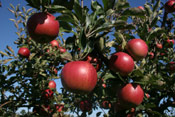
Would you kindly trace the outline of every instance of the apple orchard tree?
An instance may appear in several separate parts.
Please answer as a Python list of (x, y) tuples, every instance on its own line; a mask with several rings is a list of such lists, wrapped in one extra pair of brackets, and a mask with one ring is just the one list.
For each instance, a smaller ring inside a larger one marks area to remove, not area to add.
[[(90, 6), (83, 6), (86, 1), (80, 0), (25, 0), (31, 8), (27, 9), (19, 6), (14, 7), (11, 3), (9, 10), (14, 14), (15, 19), (11, 19), (14, 23), (17, 30), (18, 39), (14, 42), (19, 49), (18, 53), (14, 53), (13, 49), (8, 46), (4, 51), (0, 51), (1, 56), (0, 67), (0, 116), (14, 115), (16, 110), (21, 107), (33, 108), (33, 111), (27, 116), (69, 116), (73, 115), (85, 117), (86, 116), (103, 116), (132, 117), (136, 116), (140, 117), (145, 116), (153, 117), (173, 115), (175, 104), (175, 56), (173, 47), (174, 43), (174, 23), (175, 1), (173, 0), (162, 2), (159, 0), (149, 0), (142, 6), (138, 6), (131, 8), (127, 0), (112, 0), (92, 1)], [(58, 89), (55, 87), (61, 82), (64, 88)], [(60, 79), (58, 83), (53, 79)]]

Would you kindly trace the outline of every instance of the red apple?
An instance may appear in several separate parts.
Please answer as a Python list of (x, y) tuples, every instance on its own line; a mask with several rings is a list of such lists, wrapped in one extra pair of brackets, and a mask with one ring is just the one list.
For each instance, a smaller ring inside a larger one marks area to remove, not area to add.
[(46, 99), (50, 99), (53, 98), (53, 91), (51, 89), (47, 89), (43, 91), (42, 94), (42, 98)]
[(24, 57), (28, 58), (30, 55), (30, 50), (29, 49), (25, 47), (21, 47), (18, 51), (18, 54), (22, 56), (23, 57)]
[(27, 29), (29, 34), (34, 41), (41, 43), (47, 43), (53, 40), (58, 36), (59, 30), (59, 23), (53, 15), (49, 13), (45, 12), (34, 13), (28, 20), (27, 23)]
[(154, 53), (152, 52), (149, 53), (149, 58), (152, 59), (154, 58)]
[(140, 85), (136, 84), (132, 84), (131, 83), (127, 84), (121, 88), (118, 94), (119, 99), (121, 104), (126, 106), (127, 107), (133, 107), (137, 106), (142, 103), (144, 96), (144, 92), (142, 88), (141, 89)]
[(150, 97), (151, 96), (147, 93), (145, 93), (146, 98), (149, 99)]
[(56, 47), (59, 48), (59, 44), (57, 40), (52, 40), (50, 43), (52, 47)]
[(85, 61), (89, 62), (95, 67), (96, 71), (99, 71), (102, 65), (102, 62), (96, 57), (91, 54), (89, 54), (85, 59)]
[(109, 66), (111, 70), (115, 72), (119, 72), (122, 76), (125, 76), (132, 72), (134, 68), (134, 62), (132, 58), (132, 57), (127, 54), (123, 52), (118, 52), (114, 54), (113, 54), (110, 59), (109, 62)]
[(101, 108), (107, 109), (111, 108), (111, 103), (108, 101), (102, 101), (101, 106), (100, 104)]
[(158, 49), (162, 49), (163, 47), (161, 43), (157, 43), (156, 46)]
[(52, 89), (52, 88), (55, 89), (56, 87), (56, 85), (55, 81), (51, 80), (50, 82), (49, 80), (48, 87)]
[(92, 103), (86, 100), (85, 101), (81, 101), (79, 106), (82, 111), (84, 112), (88, 112), (92, 110)]
[(61, 53), (65, 53), (66, 51), (66, 49), (62, 47), (59, 47), (59, 49)]
[(144, 8), (145, 7), (141, 6), (136, 7), (142, 10), (144, 10)]
[(175, 0), (170, 0), (166, 2), (164, 6), (166, 12), (169, 13), (175, 12)]
[(58, 112), (62, 112), (62, 111), (64, 107), (64, 105), (62, 104), (55, 104), (55, 107)]
[(95, 69), (89, 62), (83, 61), (72, 61), (74, 62), (70, 62), (65, 65), (61, 72), (61, 81), (64, 88), (72, 92), (81, 93), (88, 93), (92, 91), (95, 87), (97, 82), (97, 73)]
[(174, 40), (173, 39), (169, 39), (167, 40), (166, 40), (168, 47), (173, 47), (174, 43)]
[(146, 43), (141, 39), (133, 39), (129, 41), (126, 46), (126, 49), (130, 55), (135, 59), (133, 60), (137, 60), (137, 61), (142, 59), (145, 58), (148, 52), (148, 47)]

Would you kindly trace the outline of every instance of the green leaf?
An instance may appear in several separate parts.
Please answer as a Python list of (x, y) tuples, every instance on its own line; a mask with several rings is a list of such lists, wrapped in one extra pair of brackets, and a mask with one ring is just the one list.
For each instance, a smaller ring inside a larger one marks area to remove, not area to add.
[(145, 11), (140, 9), (136, 7), (135, 8), (131, 8), (124, 10), (124, 13), (123, 11), (122, 15), (129, 16), (135, 16), (144, 17), (145, 13)]
[(76, 37), (74, 36), (72, 37), (68, 37), (66, 40), (66, 48), (70, 48), (73, 49), (75, 43)]
[(14, 53), (13, 49), (9, 46), (7, 44), (6, 48), (11, 52), (14, 54)]
[(0, 54), (5, 56), (9, 56), (7, 54), (1, 51), (0, 50)]
[(159, 7), (160, 9), (160, 0), (157, 0), (157, 1), (153, 8), (153, 14), (155, 11), (156, 13)]
[(60, 32), (71, 32), (72, 30), (72, 26), (68, 23), (63, 21), (59, 21), (60, 25)]
[(75, 0), (54, 0), (53, 5), (58, 5), (63, 6), (68, 9), (71, 10), (73, 9), (74, 1)]
[(107, 11), (109, 9), (113, 9), (115, 2), (115, 0), (102, 0), (104, 8), (104, 11)]
[(165, 31), (165, 30), (161, 28), (157, 28), (153, 30), (152, 30), (150, 34), (147, 36), (146, 40), (149, 41), (155, 38), (156, 36), (161, 35), (166, 32)]
[(68, 52), (64, 52), (64, 53), (60, 55), (62, 59), (71, 61), (72, 59), (72, 55)]
[(52, 5), (48, 7), (45, 8), (49, 9), (59, 12), (70, 13), (72, 12), (65, 7), (60, 5)]
[(92, 1), (91, 4), (91, 9), (98, 14), (100, 14), (104, 13), (102, 6), (96, 1)]
[(2, 61), (3, 63), (4, 64), (5, 64), (12, 60), (12, 58), (8, 58), (10, 59), (6, 59)]
[(118, 11), (122, 9), (129, 8), (130, 7), (129, 3), (125, 0), (117, 0), (116, 4), (115, 4), (114, 8)]
[(82, 11), (82, 9), (80, 5), (79, 0), (75, 0), (74, 3), (73, 9), (74, 9), (76, 17), (82, 22), (83, 22)]
[(40, 6), (41, 6), (40, 0), (25, 0), (28, 4), (30, 6), (39, 10), (40, 10)]
[(84, 29), (82, 28), (81, 28), (79, 40), (79, 46), (82, 50), (86, 47), (87, 39), (85, 35)]
[(68, 14), (64, 14), (59, 16), (56, 18), (58, 21), (63, 21), (68, 23), (68, 22), (74, 25), (74, 26), (78, 26), (78, 21), (74, 19), (72, 18), (74, 17), (70, 17), (72, 16)]
[(152, 10), (148, 4), (146, 4), (144, 5), (146, 13), (148, 16), (149, 17), (153, 14)]
[(100, 116), (102, 112), (98, 112), (97, 114), (96, 112), (96, 117), (99, 117)]

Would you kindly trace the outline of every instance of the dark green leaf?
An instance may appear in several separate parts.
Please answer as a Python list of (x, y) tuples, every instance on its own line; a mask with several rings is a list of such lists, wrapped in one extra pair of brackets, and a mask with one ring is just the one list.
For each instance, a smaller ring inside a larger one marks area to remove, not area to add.
[(115, 5), (115, 9), (118, 10), (124, 9), (130, 7), (129, 3), (125, 0), (118, 0)]
[(72, 26), (68, 23), (63, 21), (59, 21), (60, 25), (60, 32), (65, 32), (63, 31), (67, 32), (71, 32), (72, 30)]
[(85, 29), (81, 28), (79, 40), (79, 47), (83, 50), (86, 46), (87, 41), (84, 30)]
[(80, 21), (83, 22), (82, 11), (82, 9), (80, 5), (79, 0), (75, 0), (73, 8), (75, 12), (75, 14)]
[(136, 16), (143, 17), (145, 15), (145, 11), (135, 7), (136, 8), (131, 8), (124, 10), (124, 13), (123, 11), (122, 15), (129, 16)]

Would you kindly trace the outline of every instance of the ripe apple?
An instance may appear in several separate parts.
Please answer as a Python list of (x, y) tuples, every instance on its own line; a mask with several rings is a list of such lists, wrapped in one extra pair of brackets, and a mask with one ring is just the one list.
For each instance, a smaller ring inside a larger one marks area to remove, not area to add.
[(49, 13), (45, 12), (34, 13), (28, 20), (27, 23), (27, 29), (29, 34), (34, 41), (41, 43), (48, 43), (53, 40), (58, 36), (59, 30), (59, 23), (53, 15)]
[(92, 91), (95, 87), (97, 82), (97, 73), (95, 69), (89, 62), (83, 61), (74, 61), (67, 63), (64, 67), (61, 72), (61, 81), (64, 88), (72, 92), (79, 93), (88, 93)]
[(23, 57), (24, 57), (28, 58), (30, 55), (30, 50), (29, 49), (25, 47), (21, 47), (18, 51), (18, 54), (22, 56)]
[(150, 97), (151, 96), (147, 93), (145, 93), (146, 98), (149, 99)]
[(59, 47), (59, 49), (61, 53), (65, 53), (66, 51), (66, 49), (62, 47)]
[(163, 47), (161, 43), (157, 43), (156, 46), (158, 49), (162, 49)]
[(169, 13), (175, 12), (175, 0), (169, 0), (165, 3), (164, 7), (166, 12)]
[(126, 49), (128, 52), (134, 59), (135, 60), (137, 61), (142, 59), (145, 58), (148, 52), (148, 47), (146, 43), (141, 39), (132, 39), (127, 43), (126, 48)]
[(111, 103), (108, 101), (102, 101), (101, 106), (100, 104), (101, 108), (107, 109), (111, 108)]
[(166, 40), (168, 47), (173, 47), (174, 43), (174, 40), (173, 39), (169, 39), (167, 40)]
[(52, 47), (56, 47), (59, 48), (59, 44), (57, 40), (52, 40), (50, 43)]
[(121, 74), (119, 75), (125, 76), (132, 72), (134, 68), (134, 62), (131, 56), (123, 52), (118, 52), (114, 54), (113, 54), (110, 59), (109, 62), (109, 66), (111, 70), (115, 72), (119, 72)]
[(154, 58), (154, 53), (152, 52), (149, 53), (149, 58), (152, 59)]
[(56, 85), (55, 81), (51, 80), (50, 82), (49, 80), (48, 87), (52, 89), (52, 88), (55, 89), (56, 87)]
[(88, 54), (86, 58), (85, 57), (85, 61), (89, 62), (90, 63), (95, 67), (96, 71), (99, 71), (102, 65), (102, 62), (96, 57), (91, 54)]
[(62, 111), (64, 107), (64, 105), (62, 104), (55, 104), (55, 107), (58, 112), (62, 112)]
[(50, 99), (53, 98), (53, 91), (51, 89), (47, 89), (43, 91), (42, 94), (42, 98), (46, 99)]
[(136, 7), (142, 10), (144, 10), (144, 8), (145, 7), (141, 6)]
[(118, 91), (118, 96), (121, 104), (126, 106), (127, 107), (133, 107), (137, 106), (142, 103), (144, 96), (144, 92), (142, 88), (139, 86), (141, 85), (130, 83), (128, 84), (127, 84), (121, 88), (119, 92)]
[(92, 110), (92, 103), (86, 100), (85, 101), (81, 101), (79, 105), (79, 106), (81, 110), (81, 111), (86, 112), (88, 112)]

